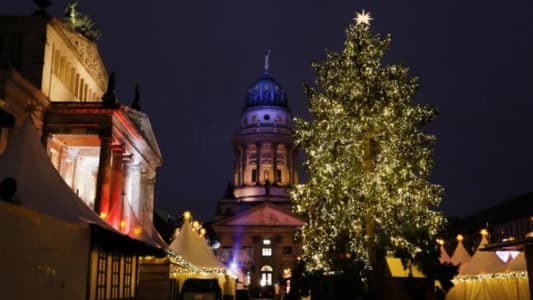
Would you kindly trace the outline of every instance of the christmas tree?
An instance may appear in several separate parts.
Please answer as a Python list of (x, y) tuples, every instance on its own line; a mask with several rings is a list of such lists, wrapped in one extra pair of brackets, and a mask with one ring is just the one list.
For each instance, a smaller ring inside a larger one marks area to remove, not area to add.
[(301, 119), (296, 120), (296, 143), (308, 156), (305, 165), (309, 173), (308, 183), (298, 185), (291, 191), (295, 212), (308, 220), (301, 230), (304, 247), (303, 258), (308, 270), (318, 270), (333, 273), (345, 270), (347, 266), (354, 266), (363, 280), (368, 279), (379, 269), (383, 270), (385, 256), (401, 257), (406, 264), (416, 262), (417, 258), (434, 251), (436, 246), (434, 238), (444, 221), (441, 213), (436, 210), (440, 202), (443, 188), (428, 181), (432, 164), (432, 146), (436, 137), (422, 131), (422, 127), (436, 117), (436, 110), (428, 106), (414, 103), (413, 99), (418, 86), (417, 79), (408, 75), (408, 69), (401, 65), (382, 65), (382, 59), (390, 44), (390, 36), (383, 37), (371, 31), (371, 16), (363, 11), (346, 30), (346, 40), (342, 52), (327, 51), (325, 62), (311, 65), (317, 74), (315, 85), (306, 87), (312, 119), (308, 121)]

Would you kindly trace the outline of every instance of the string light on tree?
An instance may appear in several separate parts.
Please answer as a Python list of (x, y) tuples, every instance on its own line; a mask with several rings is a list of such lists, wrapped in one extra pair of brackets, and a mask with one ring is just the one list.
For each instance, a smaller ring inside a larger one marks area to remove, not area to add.
[(308, 220), (301, 230), (304, 247), (302, 258), (308, 269), (329, 272), (342, 271), (347, 264), (360, 266), (361, 277), (367, 278), (383, 265), (384, 255), (393, 255), (402, 258), (406, 262), (415, 262), (419, 256), (434, 252), (436, 235), (445, 220), (436, 209), (440, 203), (443, 188), (428, 181), (432, 165), (432, 146), (436, 137), (423, 131), (422, 127), (436, 117), (436, 110), (426, 105), (414, 103), (413, 99), (418, 85), (418, 79), (409, 76), (407, 67), (400, 65), (386, 65), (381, 61), (391, 41), (390, 36), (383, 37), (372, 33), (369, 24), (373, 20), (369, 13), (363, 10), (355, 16), (354, 23), (347, 28), (344, 48), (340, 53), (328, 51), (324, 62), (311, 65), (318, 75), (315, 84), (306, 86), (312, 120), (296, 119), (296, 143), (307, 155), (306, 167), (309, 174), (308, 182), (297, 186), (291, 191), (295, 212)]

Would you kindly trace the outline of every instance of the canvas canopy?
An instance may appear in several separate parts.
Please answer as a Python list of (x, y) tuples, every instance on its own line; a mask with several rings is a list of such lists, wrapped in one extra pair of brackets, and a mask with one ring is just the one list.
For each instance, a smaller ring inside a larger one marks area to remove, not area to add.
[(527, 272), (527, 266), (524, 252), (520, 252), (520, 254), (510, 262), (509, 263), (505, 268), (505, 272)]
[(180, 229), (176, 230), (175, 238), (169, 246), (169, 250), (178, 257), (180, 257), (188, 263), (198, 268), (205, 269), (219, 269), (220, 271), (224, 271), (225, 267), (212, 252), (207, 243), (198, 233), (194, 231), (191, 225), (188, 221), (185, 221)]
[(465, 265), (460, 267), (459, 274), (454, 280), (454, 286), (446, 295), (446, 300), (468, 300), (483, 299), (492, 300), (509, 299), (530, 300), (525, 258), (523, 253), (517, 256), (513, 261), (506, 265), (493, 251), (480, 251), (488, 243), (484, 236), (478, 248), (472, 257)]
[(416, 266), (412, 265), (405, 268), (400, 258), (390, 257), (386, 257), (387, 266), (390, 272), (391, 277), (398, 278), (405, 278), (409, 277), (416, 278), (425, 278), (425, 276)]
[[(28, 118), (21, 127), (13, 127), (9, 129), (9, 138), (7, 147), (0, 157), (0, 181), (10, 177), (15, 179), (17, 188), (12, 200), (20, 205), (40, 213), (73, 223), (91, 224), (106, 230), (110, 233), (125, 236), (103, 220), (73, 192), (53, 166), (40, 140), (39, 133)], [(156, 248), (165, 248), (165, 244), (155, 229), (153, 229), (152, 238), (144, 231), (136, 235), (132, 232), (128, 232), (128, 236)], [(125, 211), (132, 213), (130, 208)]]
[(481, 251), (480, 249), (489, 243), (484, 235), (476, 251), (467, 264), (461, 266), (459, 270), (459, 275), (467, 275), (488, 274), (495, 273), (503, 271), (505, 267), (505, 263), (497, 256), (495, 252), (491, 251)]
[(440, 245), (440, 254), (439, 259), (440, 263), (450, 263), (451, 259), (449, 255), (444, 247), (444, 245)]
[(470, 259), (471, 258), (467, 251), (466, 250), (461, 240), (458, 243), (456, 248), (450, 260), (450, 262), (454, 265), (459, 265), (459, 264), (463, 265), (467, 263)]
[(105, 222), (74, 193), (55, 169), (40, 142), (39, 134), (28, 118), (21, 127), (14, 127), (9, 130), (9, 140), (5, 152), (0, 155), (0, 181), (10, 177), (15, 178), (17, 187), (13, 201), (23, 206), (44, 214), (74, 223), (83, 223), (94, 224), (112, 231), (116, 231)]

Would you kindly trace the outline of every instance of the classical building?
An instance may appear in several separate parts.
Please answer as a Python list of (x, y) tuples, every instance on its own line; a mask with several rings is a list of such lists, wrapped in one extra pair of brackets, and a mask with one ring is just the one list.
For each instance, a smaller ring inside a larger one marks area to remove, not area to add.
[(296, 151), (293, 141), (292, 115), (283, 87), (270, 75), (269, 54), (266, 55), (264, 73), (248, 90), (241, 116), (240, 128), (233, 141), (235, 165), (233, 185), (229, 186), (225, 197), (218, 202), (217, 214), (214, 230), (220, 238), (221, 246), (217, 253), (218, 257), (230, 268), (239, 273), (240, 288), (272, 287), (281, 282), (284, 277), (289, 277), (291, 268), (301, 253), (301, 241), (297, 240), (294, 235), (298, 227), (303, 225), (303, 221), (291, 212), (291, 203), (287, 190), (290, 186), (299, 183), (296, 165)]
[[(0, 211), (2, 228), (17, 228), (23, 236), (19, 236), (16, 230), (3, 232), (0, 237), (0, 253), (12, 259), (0, 273), (2, 280), (10, 288), (3, 291), (11, 299), (49, 298), (45, 295), (55, 295), (53, 299), (141, 299), (140, 294), (136, 296), (140, 273), (139, 257), (146, 255), (165, 255), (161, 248), (166, 246), (152, 225), (154, 187), (157, 167), (163, 162), (148, 116), (140, 110), (138, 92), (131, 106), (120, 104), (114, 93), (114, 75), (108, 76), (89, 28), (80, 29), (75, 5), (70, 4), (70, 18), (58, 19), (42, 11), (31, 16), (0, 16), (0, 163)], [(20, 250), (31, 246), (32, 252)]]

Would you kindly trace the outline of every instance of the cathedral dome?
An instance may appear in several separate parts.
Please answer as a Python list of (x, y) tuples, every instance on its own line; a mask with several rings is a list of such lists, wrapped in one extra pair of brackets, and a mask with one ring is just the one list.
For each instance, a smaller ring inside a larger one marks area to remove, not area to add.
[(265, 61), (265, 69), (262, 77), (255, 82), (248, 90), (245, 105), (245, 109), (260, 106), (272, 106), (288, 108), (287, 98), (284, 90), (280, 84), (271, 76), (269, 69), (269, 53), (266, 54)]

